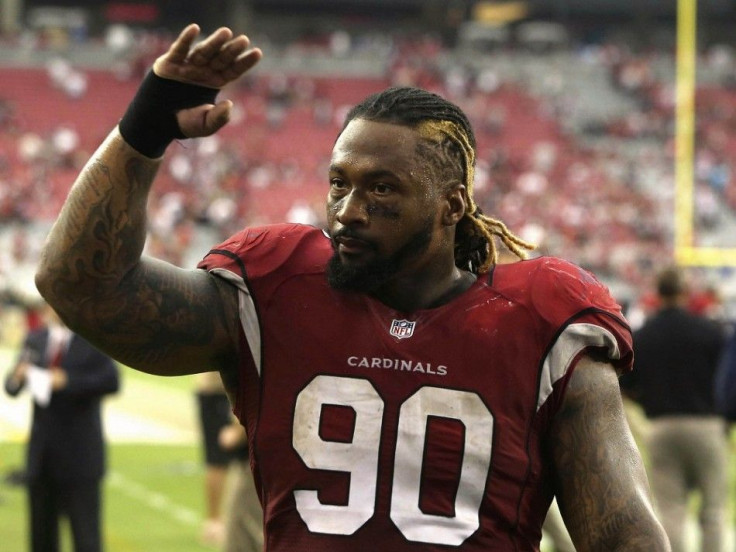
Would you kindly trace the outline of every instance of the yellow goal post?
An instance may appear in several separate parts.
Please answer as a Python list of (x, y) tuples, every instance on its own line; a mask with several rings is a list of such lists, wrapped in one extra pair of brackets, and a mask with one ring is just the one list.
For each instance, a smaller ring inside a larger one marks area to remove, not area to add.
[(702, 247), (696, 246), (694, 236), (694, 199), (695, 195), (694, 174), (695, 105), (697, 49), (697, 0), (678, 0), (677, 13), (676, 91), (675, 134), (675, 168), (674, 256), (679, 265), (709, 267), (736, 266), (736, 248)]

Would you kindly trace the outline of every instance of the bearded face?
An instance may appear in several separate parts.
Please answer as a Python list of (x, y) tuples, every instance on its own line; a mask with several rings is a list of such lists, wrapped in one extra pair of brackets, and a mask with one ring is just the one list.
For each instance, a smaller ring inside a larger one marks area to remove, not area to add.
[[(354, 237), (355, 232), (345, 227), (332, 237), (332, 242), (335, 252), (327, 265), (327, 276), (329, 284), (335, 289), (340, 290), (363, 292), (370, 292), (379, 288), (399, 273), (403, 268), (422, 255), (428, 248), (432, 237), (433, 219), (429, 216), (425, 221), (425, 225), (408, 238), (402, 246), (389, 255), (382, 256), (377, 245), (368, 241)], [(351, 243), (347, 240), (355, 240), (360, 246), (364, 254), (354, 256), (339, 253), (340, 241)]]

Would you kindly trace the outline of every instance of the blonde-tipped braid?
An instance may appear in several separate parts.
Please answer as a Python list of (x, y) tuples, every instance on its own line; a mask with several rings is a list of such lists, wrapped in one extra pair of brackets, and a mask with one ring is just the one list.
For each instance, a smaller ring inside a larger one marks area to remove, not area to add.
[[(511, 252), (521, 259), (527, 258), (527, 251), (535, 249), (535, 245), (520, 238), (511, 232), (503, 222), (483, 214), (475, 202), (473, 195), (475, 153), (468, 136), (461, 126), (449, 120), (424, 120), (418, 125), (417, 130), (424, 139), (440, 144), (446, 136), (458, 147), (462, 155), (467, 199), (467, 207), (465, 215), (470, 224), (466, 226), (471, 235), (483, 238), (487, 245), (487, 254), (470, 263), (472, 272), (485, 273), (498, 262), (498, 253), (494, 236), (498, 237)], [(456, 244), (456, 256), (459, 248)]]

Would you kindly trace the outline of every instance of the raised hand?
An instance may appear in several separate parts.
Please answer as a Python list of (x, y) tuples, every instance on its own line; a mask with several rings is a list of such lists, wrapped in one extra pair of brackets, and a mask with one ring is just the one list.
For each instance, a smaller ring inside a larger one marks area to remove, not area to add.
[(244, 35), (233, 36), (232, 30), (225, 27), (219, 28), (205, 39), (193, 46), (196, 39), (199, 35), (200, 29), (197, 24), (189, 24), (180, 34), (166, 53), (156, 59), (153, 66), (154, 72), (161, 77), (196, 84), (213, 88), (221, 88), (230, 82), (238, 79), (261, 59), (262, 53), (260, 49), (250, 47), (250, 40)]
[[(202, 41), (193, 45), (201, 30), (197, 24), (191, 24), (184, 29), (166, 52), (154, 61), (153, 70), (160, 77), (213, 88), (220, 88), (238, 79), (260, 61), (262, 54), (260, 49), (250, 47), (250, 40), (243, 34), (234, 37), (230, 28), (221, 27)], [(228, 122), (232, 103), (227, 99), (214, 105), (207, 104), (177, 112), (177, 121), (182, 132), (188, 137), (210, 136)]]

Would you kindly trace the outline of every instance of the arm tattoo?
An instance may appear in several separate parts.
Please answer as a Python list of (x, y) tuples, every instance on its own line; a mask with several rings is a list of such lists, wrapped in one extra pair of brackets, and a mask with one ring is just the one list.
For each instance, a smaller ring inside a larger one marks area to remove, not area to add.
[(124, 274), (138, 261), (145, 241), (145, 205), (149, 188), (156, 171), (157, 166), (147, 166), (139, 159), (131, 159), (126, 162), (125, 178), (114, 178), (114, 170), (101, 159), (90, 161), (76, 182), (52, 231), (44, 253), (44, 262), (47, 271), (54, 273), (52, 293), (60, 308), (76, 303), (79, 295), (105, 293), (108, 287), (116, 285)]
[(555, 422), (550, 445), (557, 473), (557, 492), (560, 506), (576, 545), (583, 550), (614, 550), (645, 551), (665, 550), (660, 526), (654, 517), (649, 500), (645, 475), (639, 454), (624, 417), (615, 374), (612, 369), (601, 364), (595, 365), (578, 366), (569, 387), (563, 408)]
[(197, 362), (208, 364), (198, 367), (199, 371), (218, 369), (220, 363), (232, 364), (237, 322), (237, 299), (234, 291), (218, 283), (215, 278), (199, 270), (184, 270), (163, 262), (141, 256), (146, 236), (146, 205), (150, 188), (159, 164), (135, 154), (122, 140), (110, 138), (80, 174), (48, 239), (39, 271), (46, 297), (73, 329), (119, 360), (131, 366), (158, 373), (186, 373), (195, 371)]

